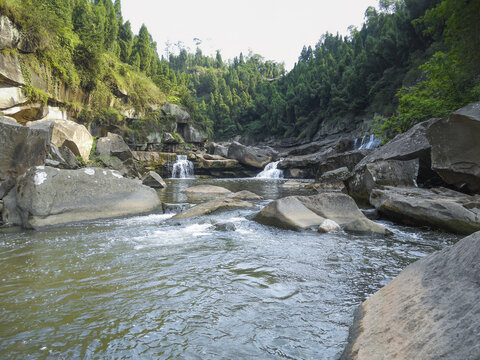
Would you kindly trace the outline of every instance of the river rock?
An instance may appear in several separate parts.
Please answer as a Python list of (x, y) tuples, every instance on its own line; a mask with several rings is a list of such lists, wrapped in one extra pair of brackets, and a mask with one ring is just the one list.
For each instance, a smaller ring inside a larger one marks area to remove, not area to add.
[(228, 152), (228, 158), (235, 159), (242, 164), (253, 167), (263, 169), (263, 167), (269, 163), (277, 156), (276, 152), (272, 149), (267, 147), (263, 148), (254, 147), (246, 146), (234, 141), (230, 146)]
[(227, 159), (217, 155), (215, 156), (210, 155), (206, 154), (203, 155), (198, 153), (197, 158), (197, 164), (196, 169), (201, 170), (201, 169), (210, 170), (214, 169), (217, 170), (233, 170), (231, 171), (242, 169), (238, 161), (233, 159)]
[(245, 190), (244, 190), (228, 195), (229, 198), (245, 200), (263, 200), (263, 197), (256, 194), (252, 192)]
[(203, 199), (219, 197), (219, 196), (224, 197), (233, 193), (229, 190), (222, 187), (211, 185), (199, 185), (193, 186), (188, 188), (183, 191), (189, 198), (194, 199)]
[(480, 359), (480, 343), (478, 339), (480, 332), (480, 301), (480, 287), (478, 283), (480, 276), (480, 232), (461, 240), (455, 245), (436, 252), (410, 265), (388, 284), (362, 303), (355, 313), (354, 323), (351, 328), (347, 346), (340, 360), (382, 360), (419, 359), (426, 360), (449, 359), (453, 360)]
[(431, 151), (432, 169), (438, 173), (444, 181), (455, 186), (460, 189), (464, 189), (478, 193), (480, 192), (480, 143), (479, 139), (480, 129), (480, 102), (476, 102), (458, 110), (448, 117), (436, 122), (429, 127), (426, 135), (432, 147)]
[(322, 233), (326, 233), (335, 232), (341, 231), (341, 228), (339, 224), (332, 220), (328, 219), (327, 219), (318, 227), (317, 231)]
[(31, 129), (12, 122), (4, 117), (0, 117), (0, 142), (1, 146), (0, 157), (0, 200), (14, 185), (17, 177), (23, 174), (28, 168), (38, 165), (43, 165), (48, 154), (50, 141), (51, 129)]
[(466, 195), (455, 191), (442, 188), (428, 189), (411, 188), (389, 187), (382, 189), (374, 189), (371, 194), (370, 203), (381, 213), (385, 216), (391, 219), (408, 225), (427, 226), (443, 229), (451, 232), (463, 234), (469, 234), (480, 230), (480, 197)]
[(168, 186), (167, 185), (160, 175), (153, 171), (149, 171), (143, 176), (141, 180), (143, 185), (145, 185), (154, 188), (165, 188)]
[(319, 186), (316, 188), (331, 189), (342, 191), (346, 190), (344, 182), (351, 177), (351, 173), (347, 167), (342, 167), (335, 170), (329, 171), (322, 174), (316, 183)]
[(230, 144), (224, 145), (225, 144), (220, 144), (213, 142), (209, 142), (206, 148), (209, 154), (223, 156), (221, 157), (227, 158), (228, 156), (228, 148)]
[(8, 211), (20, 213), (21, 223), (10, 222), (10, 225), (20, 225), (27, 228), (37, 229), (46, 226), (96, 219), (130, 215), (150, 211), (158, 207), (160, 203), (156, 191), (133, 180), (124, 178), (115, 171), (96, 168), (87, 168), (76, 170), (61, 170), (56, 168), (39, 166), (30, 168), (18, 181), (17, 186), (11, 192), (15, 198), (16, 207), (12, 208), (10, 203)]
[(251, 203), (241, 200), (230, 198), (222, 198), (203, 203), (195, 206), (185, 211), (174, 216), (172, 219), (184, 219), (198, 216), (207, 215), (217, 211), (230, 209), (245, 208), (253, 208), (253, 205)]
[(263, 208), (260, 212), (255, 215), (254, 220), (261, 224), (265, 225), (294, 230), (304, 229), (312, 227), (317, 227), (323, 224), (326, 219), (316, 214), (310, 210), (295, 196), (290, 196), (273, 201)]
[(325, 192), (311, 196), (299, 196), (298, 198), (301, 203), (311, 211), (323, 218), (333, 220), (345, 230), (354, 232), (367, 233), (390, 234), (391, 232), (387, 228), (368, 219), (360, 210), (353, 199), (349, 196), (345, 194), (337, 192)]
[(379, 161), (367, 164), (355, 172), (353, 176), (347, 180), (347, 186), (349, 195), (359, 201), (368, 202), (370, 198), (370, 193), (375, 187), (382, 186), (416, 186), (416, 180), (418, 173), (419, 163), (418, 159), (405, 161), (393, 160)]
[(93, 143), (93, 138), (84, 125), (78, 124), (70, 120), (50, 120), (46, 119), (46, 120), (33, 121), (26, 124), (33, 129), (45, 129), (53, 126), (51, 141), (51, 144), (58, 147), (67, 146), (76, 156), (80, 156), (84, 161), (88, 161)]
[(95, 152), (101, 162), (107, 167), (119, 171), (124, 176), (135, 178), (139, 176), (140, 169), (137, 168), (134, 162), (133, 154), (129, 147), (120, 135), (109, 132), (106, 137), (98, 139)]

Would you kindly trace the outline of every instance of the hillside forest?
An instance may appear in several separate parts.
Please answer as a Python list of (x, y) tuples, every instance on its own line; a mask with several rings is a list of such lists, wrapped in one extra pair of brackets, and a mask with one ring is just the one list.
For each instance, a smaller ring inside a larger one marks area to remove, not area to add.
[[(24, 58), (30, 67), (46, 66), (54, 76), (67, 84), (71, 90), (90, 94), (87, 101), (64, 104), (80, 122), (120, 128), (138, 137), (146, 129), (154, 128), (167, 129), (171, 121), (159, 111), (159, 106), (167, 102), (179, 104), (189, 111), (195, 124), (211, 138), (222, 140), (240, 135), (257, 139), (290, 137), (313, 139), (322, 127), (353, 122), (360, 118), (371, 118), (373, 130), (386, 141), (417, 123), (432, 117), (441, 117), (464, 105), (480, 98), (480, 0), (380, 0), (378, 8), (370, 7), (365, 11), (365, 20), (360, 28), (351, 27), (347, 36), (327, 33), (320, 35), (316, 47), (304, 46), (292, 71), (286, 72), (283, 64), (267, 60), (258, 54), (243, 54), (225, 61), (219, 51), (213, 56), (203, 54), (200, 47), (193, 53), (180, 46), (177, 52), (162, 56), (157, 53), (159, 47), (144, 24), (135, 35), (129, 21), (124, 20), (120, 0), (0, 0), (0, 13), (11, 18), (33, 45), (34, 51)], [(31, 100), (51, 102), (47, 93), (28, 84), (23, 89)], [(136, 110), (135, 120), (128, 119), (123, 115), (126, 109)]]

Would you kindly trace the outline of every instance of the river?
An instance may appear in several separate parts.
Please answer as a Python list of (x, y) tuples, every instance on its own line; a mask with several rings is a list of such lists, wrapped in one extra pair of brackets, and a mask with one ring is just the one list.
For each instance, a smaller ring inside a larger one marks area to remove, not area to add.
[[(336, 359), (346, 343), (354, 309), (367, 297), (386, 284), (411, 262), (456, 241), (458, 236), (381, 222), (395, 233), (390, 237), (348, 234), (320, 234), (312, 231), (296, 232), (262, 226), (250, 220), (251, 216), (271, 199), (294, 194), (310, 194), (307, 190), (282, 186), (283, 180), (241, 179), (173, 179), (167, 181), (169, 189), (158, 191), (162, 201), (169, 203), (184, 203), (186, 199), (181, 190), (191, 185), (205, 183), (223, 186), (233, 191), (250, 190), (268, 199), (257, 204), (255, 210), (238, 210), (182, 221), (169, 220), (172, 214), (153, 213), (140, 216), (94, 221), (36, 231), (1, 231), (0, 239), (0, 358), (11, 359), (271, 359)], [(217, 224), (228, 224), (228, 231)]]

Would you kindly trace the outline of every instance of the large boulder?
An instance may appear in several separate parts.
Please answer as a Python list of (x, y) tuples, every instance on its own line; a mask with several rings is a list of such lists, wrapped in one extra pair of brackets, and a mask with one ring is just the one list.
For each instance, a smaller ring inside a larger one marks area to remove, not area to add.
[(453, 360), (480, 359), (480, 344), (479, 340), (480, 328), (480, 288), (479, 284), (480, 274), (480, 233), (477, 232), (454, 245), (432, 254), (410, 265), (388, 284), (362, 303), (355, 313), (354, 323), (351, 328), (347, 346), (340, 360), (382, 360), (419, 359), (426, 360), (449, 359)]
[[(37, 229), (46, 226), (89, 220), (121, 216), (151, 211), (160, 205), (156, 191), (133, 180), (124, 178), (115, 171), (96, 168), (87, 168), (76, 170), (61, 170), (56, 168), (40, 166), (31, 168), (19, 179), (15, 188), (10, 193), (8, 197), (11, 201), (4, 211), (8, 211), (4, 218), (12, 225), (20, 225), (26, 228)], [(22, 221), (18, 223), (10, 217), (9, 213), (17, 213)]]
[(301, 196), (297, 198), (310, 210), (321, 217), (335, 221), (343, 229), (347, 231), (386, 234), (392, 233), (383, 226), (372, 221), (366, 217), (358, 207), (353, 199), (349, 196), (345, 194), (337, 192), (324, 192), (311, 196)]
[(409, 225), (424, 226), (428, 226), (462, 234), (469, 234), (480, 230), (480, 198), (467, 195), (443, 188), (429, 189), (390, 187), (386, 187), (383, 189), (374, 189), (371, 194), (370, 203), (381, 213), (385, 216), (393, 220)]
[(179, 131), (180, 134), (187, 143), (199, 144), (203, 145), (203, 144), (207, 139), (207, 138), (206, 134), (202, 131), (189, 124), (185, 126), (184, 126), (182, 130), (183, 131)]
[(168, 116), (172, 116), (175, 117), (176, 122), (185, 124), (188, 123), (188, 122), (190, 118), (190, 114), (179, 106), (175, 104), (165, 104), (161, 109), (164, 114)]
[(415, 125), (404, 133), (398, 135), (386, 144), (376, 149), (365, 157), (356, 165), (355, 170), (358, 171), (368, 164), (380, 161), (393, 160), (402, 160), (402, 161), (419, 159), (419, 170), (417, 179), (419, 184), (435, 182), (433, 183), (438, 183), (438, 176), (431, 169), (431, 161), (430, 157), (431, 147), (426, 135), (428, 129), (440, 119), (434, 118)]
[(210, 142), (206, 147), (207, 150), (209, 154), (221, 156), (225, 158), (229, 157), (228, 156), (228, 150), (229, 144), (219, 144), (214, 142)]
[(459, 188), (478, 193), (480, 192), (480, 143), (479, 139), (480, 129), (480, 102), (478, 102), (467, 106), (458, 110), (448, 117), (438, 121), (429, 127), (426, 134), (431, 146), (432, 169), (438, 173), (444, 181)]
[(132, 152), (128, 146), (120, 135), (108, 132), (107, 136), (98, 139), (96, 146), (96, 153), (100, 156), (113, 156), (118, 158), (122, 161), (132, 160), (133, 156)]
[(47, 156), (49, 149), (51, 129), (32, 129), (22, 126), (2, 117), (0, 119), (0, 142), (1, 146), (0, 157), (0, 200), (13, 186), (17, 177), (23, 174), (28, 168), (38, 165), (43, 165)]
[(273, 226), (286, 229), (297, 230), (320, 226), (326, 219), (316, 214), (310, 210), (295, 196), (290, 196), (273, 201), (263, 208), (260, 212), (255, 215), (254, 220), (263, 225)]
[(228, 158), (234, 159), (243, 164), (252, 167), (258, 168), (262, 168), (273, 160), (278, 154), (272, 149), (268, 147), (262, 148), (246, 146), (235, 141), (230, 144), (228, 151)]
[(329, 171), (322, 174), (319, 179), (316, 180), (314, 187), (318, 189), (318, 188), (335, 190), (346, 191), (345, 181), (350, 178), (352, 174), (347, 167), (342, 167), (335, 170)]
[(372, 189), (381, 186), (417, 186), (416, 181), (418, 173), (419, 163), (418, 159), (405, 161), (393, 160), (379, 161), (367, 164), (355, 172), (352, 177), (348, 179), (347, 186), (349, 195), (362, 202), (368, 203)]
[(45, 119), (46, 120), (33, 121), (26, 124), (33, 129), (45, 129), (53, 126), (51, 141), (51, 144), (58, 147), (67, 146), (76, 156), (80, 156), (84, 161), (88, 161), (93, 143), (93, 138), (85, 126), (74, 122), (75, 121), (59, 119), (55, 120)]
[(232, 209), (245, 208), (253, 208), (253, 205), (251, 203), (241, 200), (233, 198), (221, 198), (197, 205), (187, 210), (176, 215), (172, 219), (176, 220), (189, 218), (198, 216), (207, 215), (217, 211)]
[(383, 226), (376, 223), (366, 218), (356, 205), (353, 199), (347, 195), (340, 193), (323, 193), (313, 196), (290, 196), (273, 201), (255, 215), (254, 220), (262, 224), (288, 229), (304, 229), (312, 227), (321, 227), (324, 229), (335, 228), (324, 222), (328, 219), (339, 225), (344, 230), (363, 233), (367, 233), (390, 234), (390, 231)]

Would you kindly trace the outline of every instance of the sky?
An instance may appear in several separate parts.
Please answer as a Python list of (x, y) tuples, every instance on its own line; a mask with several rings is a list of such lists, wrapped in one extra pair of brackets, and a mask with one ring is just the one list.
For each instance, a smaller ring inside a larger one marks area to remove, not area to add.
[(199, 46), (205, 55), (212, 55), (219, 49), (224, 60), (231, 59), (243, 52), (244, 56), (251, 52), (261, 55), (266, 59), (284, 63), (289, 71), (297, 60), (304, 45), (314, 47), (321, 35), (327, 32), (349, 35), (348, 27), (352, 25), (360, 27), (364, 20), (364, 12), (370, 6), (378, 6), (378, 0), (233, 0), (121, 0), (123, 17), (131, 22), (134, 33), (138, 33), (140, 27), (144, 22), (157, 45), (159, 56), (165, 56), (166, 42), (170, 43), (170, 51), (178, 52), (176, 44), (180, 41), (190, 52), (195, 52), (198, 41), (194, 41), (195, 37), (202, 42)]

